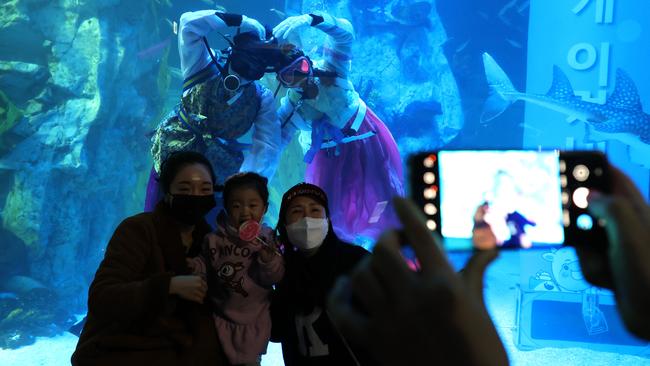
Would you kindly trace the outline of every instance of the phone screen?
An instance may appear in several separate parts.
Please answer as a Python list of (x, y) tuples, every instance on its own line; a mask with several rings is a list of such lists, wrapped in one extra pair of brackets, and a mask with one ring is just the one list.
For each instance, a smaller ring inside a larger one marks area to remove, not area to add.
[(489, 224), (498, 246), (505, 248), (524, 248), (561, 245), (564, 241), (564, 231), (562, 215), (561, 187), (559, 169), (559, 153), (552, 151), (508, 151), (441, 151), (437, 154), (439, 165), (438, 172), (439, 180), (441, 232), (448, 250), (464, 250), (473, 248), (472, 237), (475, 225)]
[(411, 197), (419, 204), (427, 218), (427, 226), (442, 235), (445, 249), (450, 251), (492, 248), (523, 249), (564, 245), (566, 229), (570, 224), (567, 194), (567, 183), (566, 164), (561, 158), (562, 152), (557, 151), (513, 150), (443, 150), (413, 155), (409, 163)]

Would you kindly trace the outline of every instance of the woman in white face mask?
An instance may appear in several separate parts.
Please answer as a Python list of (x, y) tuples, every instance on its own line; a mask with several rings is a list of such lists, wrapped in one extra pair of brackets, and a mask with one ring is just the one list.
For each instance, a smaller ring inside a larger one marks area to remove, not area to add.
[(284, 245), (285, 277), (277, 286), (272, 299), (271, 313), (272, 317), (272, 341), (282, 343), (283, 355), (286, 366), (315, 364), (340, 365), (376, 364), (359, 348), (345, 340), (331, 322), (325, 305), (327, 296), (339, 276), (346, 274), (364, 257), (370, 253), (361, 247), (340, 241), (333, 229), (329, 217), (328, 199), (323, 190), (317, 186), (306, 183), (300, 183), (287, 191), (283, 196), (281, 204), (277, 229), (280, 241)]

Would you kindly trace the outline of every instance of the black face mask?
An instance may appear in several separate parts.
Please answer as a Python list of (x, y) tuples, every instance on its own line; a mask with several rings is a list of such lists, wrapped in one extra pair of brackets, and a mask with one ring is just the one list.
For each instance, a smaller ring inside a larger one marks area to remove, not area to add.
[(192, 195), (172, 194), (168, 204), (171, 210), (171, 215), (180, 222), (189, 225), (196, 225), (210, 210), (216, 206), (214, 195), (200, 195), (202, 196)]

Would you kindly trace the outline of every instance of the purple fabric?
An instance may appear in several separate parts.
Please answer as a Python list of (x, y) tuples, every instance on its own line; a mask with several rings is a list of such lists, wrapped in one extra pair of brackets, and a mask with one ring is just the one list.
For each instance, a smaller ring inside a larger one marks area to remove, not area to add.
[[(336, 147), (319, 151), (307, 168), (305, 180), (322, 188), (328, 195), (331, 220), (336, 232), (342, 240), (352, 242), (357, 235), (376, 239), (384, 230), (400, 226), (392, 205), (392, 197), (396, 195), (404, 196), (402, 164), (397, 145), (390, 132), (381, 120), (368, 108), (358, 134), (374, 131), (376, 135), (368, 138), (343, 144), (338, 144), (339, 154), (335, 155)], [(386, 200), (389, 204), (375, 223), (370, 223), (376, 204)], [(348, 125), (355, 119), (354, 115)]]
[(156, 205), (162, 198), (162, 195), (160, 191), (157, 179), (157, 174), (152, 167), (150, 174), (147, 186), (145, 199), (144, 212), (153, 212)]

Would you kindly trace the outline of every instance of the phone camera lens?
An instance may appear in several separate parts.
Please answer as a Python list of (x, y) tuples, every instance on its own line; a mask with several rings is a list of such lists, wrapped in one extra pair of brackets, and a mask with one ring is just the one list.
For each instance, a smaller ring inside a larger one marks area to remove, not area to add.
[(587, 197), (589, 193), (589, 189), (585, 187), (579, 187), (574, 191), (573, 196), (573, 201), (576, 206), (582, 209), (586, 209), (588, 205)]
[(435, 174), (431, 172), (428, 172), (423, 175), (423, 179), (424, 183), (429, 184), (433, 184), (435, 181)]
[(594, 169), (594, 174), (599, 177), (603, 175), (603, 169), (599, 167), (598, 167)]
[(437, 191), (433, 188), (429, 187), (431, 188), (426, 188), (423, 193), (424, 198), (430, 200), (431, 200), (435, 199), (437, 195)]
[(436, 156), (432, 154), (428, 156), (424, 159), (423, 164), (426, 168), (432, 168), (434, 165), (436, 160)]
[(580, 182), (583, 182), (587, 180), (590, 174), (590, 172), (588, 168), (584, 165), (578, 165), (574, 167), (573, 171), (573, 175), (576, 180)]
[(586, 231), (591, 230), (593, 227), (593, 220), (590, 215), (584, 214), (582, 214), (577, 217), (576, 222), (576, 226), (580, 229)]
[(424, 206), (424, 212), (428, 215), (432, 216), (436, 214), (438, 211), (435, 205), (431, 203), (429, 203)]

